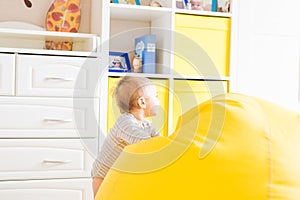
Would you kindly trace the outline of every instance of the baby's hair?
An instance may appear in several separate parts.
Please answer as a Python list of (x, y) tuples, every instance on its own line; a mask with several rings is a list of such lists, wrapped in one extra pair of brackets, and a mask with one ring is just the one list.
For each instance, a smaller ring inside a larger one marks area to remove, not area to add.
[(140, 77), (124, 76), (118, 83), (116, 88), (114, 92), (114, 95), (116, 99), (117, 104), (121, 112), (121, 113), (128, 112), (133, 108), (136, 107), (135, 100), (145, 94), (145, 87), (151, 85), (153, 85), (153, 82), (149, 79), (144, 77)]

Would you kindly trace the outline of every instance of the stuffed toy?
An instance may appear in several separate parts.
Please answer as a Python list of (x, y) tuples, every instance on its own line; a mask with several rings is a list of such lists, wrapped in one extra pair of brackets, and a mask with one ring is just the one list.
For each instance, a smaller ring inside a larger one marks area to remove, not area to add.
[[(47, 31), (70, 32), (74, 32), (74, 33), (78, 32), (79, 27), (80, 23), (81, 14), (80, 9), (80, 0), (55, 0), (51, 5), (47, 13), (46, 20), (46, 29)], [(47, 40), (45, 44), (45, 48), (47, 49), (56, 50), (72, 50), (72, 41), (57, 41)]]

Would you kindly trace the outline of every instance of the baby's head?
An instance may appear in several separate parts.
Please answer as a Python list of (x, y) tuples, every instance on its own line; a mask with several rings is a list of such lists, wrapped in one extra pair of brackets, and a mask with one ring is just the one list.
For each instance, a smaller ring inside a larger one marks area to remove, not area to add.
[(191, 5), (191, 9), (194, 10), (203, 10), (203, 0), (190, 0)]
[(153, 116), (157, 114), (159, 105), (159, 101), (157, 98), (157, 93), (156, 88), (154, 84), (150, 79), (143, 77), (124, 76), (118, 83), (114, 94), (116, 98), (117, 104), (120, 109), (121, 113), (130, 112), (136, 109), (144, 109), (146, 117)]

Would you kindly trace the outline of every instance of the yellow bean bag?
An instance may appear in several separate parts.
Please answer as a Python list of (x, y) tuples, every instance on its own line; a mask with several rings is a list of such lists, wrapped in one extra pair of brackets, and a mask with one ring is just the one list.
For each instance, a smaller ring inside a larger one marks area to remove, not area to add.
[(132, 145), (126, 147), (114, 166), (108, 173), (97, 194), (96, 200), (178, 200), (201, 200), (300, 200), (300, 118), (298, 114), (263, 100), (239, 94), (227, 94), (212, 99), (192, 109), (183, 115), (179, 121), (177, 131), (169, 137), (158, 137)]

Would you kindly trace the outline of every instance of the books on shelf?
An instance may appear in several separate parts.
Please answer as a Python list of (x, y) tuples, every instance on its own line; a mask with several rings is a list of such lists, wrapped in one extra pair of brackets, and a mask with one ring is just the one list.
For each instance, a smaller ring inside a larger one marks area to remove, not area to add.
[(137, 38), (135, 38), (135, 55), (138, 56), (142, 63), (142, 72), (145, 73), (155, 73), (156, 71), (156, 35), (152, 34), (148, 34)]

